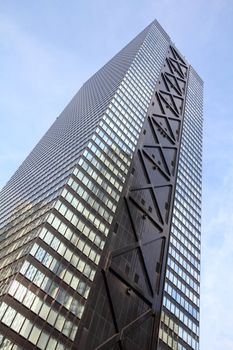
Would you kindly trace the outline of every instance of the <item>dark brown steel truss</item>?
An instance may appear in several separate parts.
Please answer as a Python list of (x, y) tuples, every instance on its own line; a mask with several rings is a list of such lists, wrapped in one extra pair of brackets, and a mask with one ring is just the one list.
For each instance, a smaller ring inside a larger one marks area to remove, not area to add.
[(75, 342), (74, 349), (87, 350), (97, 349), (102, 350), (148, 350), (156, 349), (158, 336), (167, 257), (170, 230), (175, 188), (185, 100), (188, 71), (188, 66), (178, 53), (174, 47), (170, 46), (166, 59), (155, 89), (141, 135), (134, 155), (130, 172), (113, 222), (108, 241), (102, 256), (98, 272), (91, 291)]

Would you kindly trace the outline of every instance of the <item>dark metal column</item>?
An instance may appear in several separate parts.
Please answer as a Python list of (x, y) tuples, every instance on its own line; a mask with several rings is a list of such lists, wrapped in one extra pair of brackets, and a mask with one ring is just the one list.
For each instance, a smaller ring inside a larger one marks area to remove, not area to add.
[(151, 350), (157, 348), (157, 344), (167, 257), (178, 161), (183, 119), (188, 71), (188, 65), (178, 53), (175, 48), (171, 46), (168, 51), (166, 59), (155, 89), (144, 125), (133, 159), (129, 175), (111, 227), (109, 238), (102, 256), (99, 267), (86, 307), (73, 348), (81, 350), (118, 350)]

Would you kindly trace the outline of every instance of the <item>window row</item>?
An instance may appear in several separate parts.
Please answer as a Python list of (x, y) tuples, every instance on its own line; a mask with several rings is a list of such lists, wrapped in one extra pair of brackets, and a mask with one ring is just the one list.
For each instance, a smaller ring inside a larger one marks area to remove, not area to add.
[(20, 313), (15, 310), (10, 306), (3, 302), (0, 307), (0, 318), (1, 322), (12, 329), (24, 338), (30, 342), (38, 347), (39, 349), (44, 350), (48, 349), (51, 350), (61, 350), (70, 349), (63, 345), (60, 341), (49, 335), (46, 331), (42, 330), (42, 329)]
[(1, 272), (0, 291), (0, 296), (6, 293), (10, 284), (12, 280), (12, 276), (18, 272), (19, 272), (23, 264), (23, 259), (21, 259), (13, 262), (13, 263), (2, 269), (1, 268)]
[(140, 100), (128, 90), (126, 91), (124, 87), (120, 86), (116, 94), (114, 100), (111, 102), (110, 106), (112, 110), (113, 105), (117, 108), (130, 124), (140, 133), (141, 128), (143, 123), (143, 117), (145, 113), (145, 110), (144, 103)]
[(183, 152), (184, 153), (180, 153), (180, 162), (184, 165), (199, 179), (201, 178), (202, 171), (201, 164), (195, 163), (190, 159), (187, 153)]
[(188, 252), (193, 254), (198, 261), (200, 261), (200, 251), (190, 243), (190, 241), (180, 233), (179, 232), (176, 228), (172, 227), (174, 228), (172, 229), (170, 239), (172, 243), (176, 248), (182, 252), (183, 248), (184, 249)]
[[(185, 332), (185, 331), (181, 326), (174, 322), (174, 320), (167, 315), (164, 311), (162, 311), (161, 320), (162, 322), (159, 335), (160, 339), (170, 346), (172, 349), (179, 350), (187, 350), (187, 348), (183, 346), (180, 342), (179, 335), (182, 334), (183, 336), (183, 332)], [(196, 348), (192, 347), (192, 349), (197, 350), (199, 345), (195, 342), (193, 342), (193, 344)], [(166, 325), (169, 329), (170, 330), (169, 335), (165, 329), (164, 325)], [(187, 337), (185, 333), (184, 333), (184, 338), (187, 339)], [(192, 341), (190, 338), (190, 342), (192, 343)], [(184, 340), (181, 336), (180, 338)]]
[(182, 160), (180, 164), (180, 168), (185, 177), (187, 175), (193, 179), (193, 182), (194, 180), (196, 184), (201, 190), (202, 185), (201, 176), (201, 172), (196, 169), (196, 167), (190, 167), (190, 165), (186, 166), (188, 165)]
[(188, 211), (194, 218), (200, 222), (201, 218), (201, 210), (199, 208), (195, 208), (188, 203), (182, 198), (180, 196), (176, 196), (176, 199), (175, 204), (176, 208), (180, 210), (181, 213)]
[(36, 243), (35, 243), (32, 248), (30, 252), (31, 255), (35, 257), (35, 258), (53, 273), (81, 295), (82, 295), (86, 300), (89, 294), (90, 288), (86, 282), (81, 280), (75, 275), (73, 271), (56, 259), (50, 254), (46, 251), (40, 246)]
[(84, 217), (92, 224), (101, 232), (106, 236), (108, 235), (109, 227), (109, 225), (104, 223), (91, 212), (91, 210), (86, 207), (83, 203), (79, 202), (76, 208), (76, 213), (79, 214), (78, 216), (63, 203), (59, 200), (56, 203), (56, 208), (60, 213), (63, 216), (76, 227), (77, 227), (79, 220), (80, 220), (80, 214)]
[(21, 275), (22, 274), (34, 284), (55, 300), (74, 315), (80, 319), (84, 310), (84, 306), (77, 298), (76, 292), (74, 297), (58, 284), (39, 270), (32, 264), (27, 261), (26, 260), (20, 270)]
[(126, 143), (124, 139), (122, 142), (121, 138), (111, 131), (111, 130), (106, 124), (101, 121), (100, 125), (97, 127), (96, 132), (97, 134), (101, 139), (103, 141), (107, 144), (110, 144), (115, 143), (122, 151), (131, 155), (134, 148), (132, 149), (129, 144)]
[[(22, 197), (24, 201), (24, 202), (31, 203), (34, 201), (41, 202), (45, 203), (46, 202), (45, 198), (52, 197), (54, 193), (58, 192), (61, 187), (66, 181), (67, 180), (62, 178), (63, 179), (57, 178), (56, 182), (52, 181), (46, 181), (48, 182), (41, 184), (43, 183), (33, 184), (33, 189), (28, 189), (28, 185), (26, 189), (25, 196), (22, 190), (19, 190), (17, 193), (13, 192), (11, 196), (8, 196), (7, 201), (5, 202), (9, 203), (9, 206), (6, 211), (5, 217), (5, 221), (9, 220), (9, 218), (11, 218), (13, 210), (17, 207), (17, 208), (22, 205)], [(28, 216), (27, 210), (29, 209), (27, 207), (23, 209), (23, 212), (19, 211), (21, 212), (14, 213), (13, 217), (17, 218), (17, 222), (21, 221), (22, 220), (21, 215), (23, 214), (26, 219)], [(10, 205), (11, 199), (12, 196), (13, 203), (14, 204)], [(18, 194), (22, 196), (17, 201)], [(5, 229), (7, 230), (7, 225)], [(4, 226), (4, 223), (1, 225)], [(50, 198), (49, 200), (46, 201), (50, 201)]]
[(201, 228), (200, 219), (196, 219), (186, 210), (181, 210), (177, 209), (177, 206), (175, 206), (173, 212), (180, 221), (186, 225), (187, 223), (191, 229), (195, 228), (198, 231), (200, 231)]
[(176, 197), (180, 202), (181, 203), (185, 206), (185, 205), (191, 208), (197, 212), (198, 213), (202, 212), (201, 211), (201, 205), (200, 200), (198, 203), (192, 200), (192, 198), (185, 193), (186, 192), (181, 190), (183, 189), (179, 188), (178, 188), (176, 192)]
[(4, 234), (6, 240), (9, 236), (10, 238), (12, 235), (20, 230), (24, 230), (25, 228), (26, 232), (24, 233), (31, 231), (31, 230), (40, 225), (41, 222), (43, 222), (44, 218), (51, 206), (48, 204), (49, 205), (45, 205), (44, 207), (37, 211), (32, 215), (31, 215), (22, 221), (14, 225), (14, 223), (11, 223), (13, 224), (13, 228), (11, 224), (11, 227), (12, 228), (8, 231), (7, 227), (6, 230), (7, 232), (4, 233), (5, 230), (3, 230), (2, 235)]
[[(129, 79), (124, 78), (121, 84), (121, 90), (125, 90), (124, 89), (131, 95), (134, 96), (141, 101), (141, 102), (144, 107), (145, 103), (145, 100), (143, 96), (139, 90), (138, 85), (136, 88), (135, 83), (133, 86), (130, 82)], [(142, 119), (141, 117), (142, 122), (144, 121), (142, 116)]]
[(169, 270), (167, 268), (166, 275), (166, 276), (173, 284), (174, 285), (192, 301), (195, 305), (199, 306), (199, 297), (194, 294), (190, 289), (190, 288), (191, 287), (186, 284), (181, 282), (180, 279), (177, 278), (175, 274), (174, 274)]
[[(130, 68), (126, 74), (126, 77), (130, 80), (135, 82), (148, 96), (152, 94), (151, 90), (152, 90), (154, 86), (153, 82), (151, 78), (151, 75), (154, 70), (154, 66), (151, 61), (151, 56), (149, 55), (147, 50), (145, 50), (143, 56), (141, 56), (141, 59), (135, 62), (134, 63)], [(136, 62), (140, 64), (135, 64)]]
[(9, 339), (5, 337), (0, 333), (0, 346), (1, 350), (24, 350), (21, 347), (15, 344)]
[[(63, 226), (63, 222), (53, 214), (50, 214), (48, 221), (58, 232), (62, 232), (64, 228), (65, 229), (66, 229), (63, 235), (63, 236), (77, 248), (86, 256), (97, 265), (98, 265), (100, 258), (100, 254), (96, 253), (96, 249), (94, 249), (87, 243), (82, 239), (75, 234), (70, 230), (68, 228), (65, 224)], [(53, 242), (54, 241), (58, 242), (58, 238), (54, 238)], [(53, 244), (54, 248), (56, 245), (54, 242)]]
[(92, 138), (92, 142), (93, 140), (100, 148), (106, 152), (106, 154), (111, 155), (111, 159), (112, 159), (112, 155), (115, 155), (120, 159), (128, 166), (131, 164), (131, 153), (126, 152), (117, 144), (113, 142), (112, 141), (110, 138), (107, 138), (105, 142), (99, 137), (97, 136), (99, 135), (94, 134)]
[(176, 209), (185, 217), (195, 226), (198, 225), (197, 227), (200, 227), (200, 223), (201, 219), (200, 215), (193, 211), (191, 212), (181, 204), (183, 204), (182, 202), (180, 205), (179, 201), (176, 206)]
[[(151, 84), (150, 80), (151, 76), (150, 61), (149, 63), (148, 56), (146, 60), (146, 50), (145, 50), (143, 55), (140, 60), (140, 64), (135, 64), (135, 61), (134, 63), (130, 68), (126, 74), (125, 77), (129, 79), (129, 81), (130, 81), (136, 85), (147, 94), (147, 96), (151, 95)], [(143, 66), (143, 60), (145, 64)]]
[(170, 246), (169, 248), (169, 252), (170, 256), (171, 256), (187, 271), (198, 281), (200, 280), (200, 272), (197, 272), (182, 256)]
[(164, 343), (168, 345), (169, 349), (176, 350), (178, 350), (178, 344), (177, 340), (176, 340), (174, 335), (172, 335), (172, 336), (167, 333), (164, 329), (160, 328), (159, 333), (159, 339), (163, 341)]
[(119, 99), (115, 97), (117, 101), (121, 104), (124, 103), (123, 106), (124, 106), (126, 111), (130, 114), (134, 113), (137, 117), (135, 120), (136, 123), (138, 123), (138, 126), (135, 125), (136, 129), (140, 132), (141, 128), (143, 124), (143, 120), (142, 116), (145, 111), (145, 107), (141, 100), (135, 95), (131, 92), (129, 92), (122, 84), (118, 89), (117, 93), (120, 97)]
[(201, 150), (202, 142), (202, 123), (200, 123), (200, 119), (198, 118), (198, 114), (196, 110), (193, 109), (192, 105), (188, 102), (186, 105), (186, 116), (184, 126), (186, 131), (188, 132), (184, 135), (188, 137), (193, 133), (194, 138), (190, 140), (190, 143), (195, 146), (195, 148), (199, 154), (201, 153), (200, 148)]
[(188, 232), (195, 237), (198, 242), (199, 244), (200, 242), (200, 231), (196, 229), (191, 225), (186, 221), (188, 220), (182, 220), (182, 221), (179, 219), (174, 215), (173, 214), (172, 222), (177, 228), (186, 234), (186, 232)]
[(174, 288), (169, 284), (166, 281), (164, 290), (180, 305), (191, 315), (196, 319), (198, 320), (199, 318), (199, 314), (198, 310), (183, 297), (181, 295), (178, 291), (178, 290)]
[[(188, 325), (191, 321), (192, 322), (181, 310), (166, 297), (164, 295), (163, 301), (163, 305), (173, 314), (182, 322), (188, 327)], [(198, 350), (198, 341), (187, 332), (179, 324), (179, 337), (182, 339), (193, 348), (193, 349)]]
[[(11, 244), (10, 244), (12, 240), (7, 240), (3, 246), (2, 248), (5, 247), (4, 251), (3, 248), (0, 253), (0, 259), (1, 259), (5, 256), (9, 255), (10, 254), (14, 251), (30, 242), (33, 238), (37, 236), (37, 229), (36, 229), (26, 235), (21, 236), (20, 234), (19, 237), (20, 237), (15, 243)], [(16, 238), (16, 235), (14, 235), (13, 238)], [(1, 244), (2, 246), (2, 241)]]
[[(31, 178), (32, 183), (25, 187), (24, 183), (21, 184), (21, 186), (17, 186), (17, 193), (13, 192), (11, 194), (6, 193), (2, 198), (4, 199), (6, 197), (8, 201), (3, 200), (2, 207), (7, 205), (6, 209), (2, 210), (3, 216), (0, 217), (7, 219), (11, 217), (13, 208), (17, 207), (22, 206), (21, 210), (13, 214), (13, 215), (17, 217), (24, 213), (24, 212), (28, 210), (28, 204), (24, 206), (25, 205), (21, 203), (31, 203), (33, 198), (34, 199), (44, 198), (43, 194), (48, 192), (51, 188), (53, 193), (64, 183), (70, 170), (67, 170), (67, 164), (62, 164), (64, 171), (59, 171), (61, 165), (59, 162), (57, 169), (53, 168), (54, 172), (54, 175), (51, 175), (51, 171), (46, 173), (46, 166), (43, 167), (44, 174), (38, 178), (38, 174), (37, 174)], [(12, 191), (12, 182), (8, 192)], [(50, 171), (51, 169), (51, 162), (48, 167)], [(11, 198), (14, 199), (11, 205), (10, 204)]]
[[(14, 262), (18, 260), (27, 254), (30, 250), (31, 245), (29, 244), (27, 245), (22, 247), (17, 251), (8, 256), (6, 256), (3, 260), (2, 258), (1, 265), (1, 270), (5, 268), (9, 264), (11, 269), (11, 265), (10, 265), (11, 263), (13, 268), (14, 264)], [(5, 277), (5, 274), (1, 272), (1, 279)]]
[(88, 170), (88, 176), (85, 175), (84, 170), (83, 171), (79, 169), (75, 169), (74, 174), (86, 187), (90, 189), (94, 186), (99, 188), (99, 186), (103, 190), (117, 202), (119, 200), (120, 196), (118, 192), (114, 189), (112, 184), (105, 180), (104, 176), (103, 176), (97, 173), (94, 168), (90, 166)]
[(10, 287), (9, 294), (18, 301), (49, 324), (60, 332), (61, 332), (72, 340), (74, 340), (78, 327), (74, 323), (69, 320), (63, 315), (51, 307), (51, 304), (49, 304), (37, 296), (36, 294), (29, 290), (22, 284), (15, 280)]
[[(85, 150), (83, 155), (87, 160), (93, 164), (95, 168), (99, 170), (100, 172), (105, 171), (106, 171), (106, 168), (111, 172), (113, 177), (115, 177), (123, 183), (124, 183), (125, 179), (125, 173), (127, 173), (126, 169), (128, 168), (124, 167), (125, 171), (124, 173), (119, 166), (114, 162), (110, 159), (108, 155), (97, 147), (93, 142), (90, 142), (87, 149)], [(122, 166), (122, 163), (119, 159), (118, 161)]]
[[(50, 214), (48, 221), (54, 228), (70, 242), (76, 247), (77, 243), (80, 238), (78, 237), (76, 232), (68, 227), (66, 224), (53, 214)], [(86, 224), (83, 220), (79, 219), (80, 220), (76, 223), (76, 227), (80, 232), (82, 234), (86, 237), (92, 242), (100, 249), (103, 250), (105, 244), (105, 240), (101, 239), (100, 235), (98, 234)], [(57, 201), (54, 207), (58, 210), (61, 204), (62, 204), (61, 201)]]
[[(137, 136), (140, 133), (142, 125), (141, 116), (143, 115), (144, 111), (134, 100), (130, 94), (124, 90), (122, 90), (126, 92), (125, 93), (121, 93), (122, 89), (119, 88), (115, 96), (115, 100), (113, 103), (121, 112), (124, 117), (123, 125), (124, 124), (128, 129), (133, 131), (133, 129)], [(105, 112), (112, 118), (113, 114), (110, 109)]]
[[(195, 236), (191, 233), (177, 220), (173, 218), (172, 221), (172, 234), (179, 239), (182, 243), (187, 241), (187, 240), (193, 244), (195, 250), (197, 248), (200, 253), (200, 240), (197, 240)], [(189, 245), (186, 246), (189, 247)], [(186, 245), (185, 242), (184, 244)]]
[[(187, 154), (192, 154), (192, 158), (189, 160), (193, 159), (194, 157), (196, 161), (200, 163), (198, 164), (201, 165), (202, 161), (201, 153), (201, 149), (196, 150), (195, 147), (199, 147), (199, 145), (194, 142), (189, 142), (188, 144), (188, 139), (189, 135), (186, 135), (186, 137), (182, 138), (181, 147), (181, 152), (183, 152)], [(194, 180), (196, 179), (192, 177), (191, 178), (187, 178), (187, 180), (191, 182), (194, 187), (196, 187), (197, 190), (200, 190), (200, 186), (196, 185), (196, 184)]]
[(132, 79), (130, 79), (125, 76), (122, 82), (122, 84), (127, 90), (132, 92), (134, 94), (139, 98), (140, 98), (143, 103), (145, 104), (145, 100), (146, 101), (149, 99), (147, 90), (146, 93), (144, 90), (144, 93), (137, 84), (138, 83), (133, 82)]
[(70, 249), (53, 234), (49, 231), (47, 230), (41, 233), (42, 236), (43, 234), (43, 240), (55, 251), (61, 256), (68, 262), (75, 267), (79, 271), (92, 281), (93, 281), (96, 271), (93, 267), (82, 259)]
[(200, 220), (196, 220), (186, 211), (182, 213), (180, 213), (180, 211), (178, 209), (174, 208), (173, 212), (180, 221), (186, 225), (184, 226), (188, 225), (187, 226), (190, 230), (195, 232), (197, 231), (199, 232), (201, 228), (201, 225)]
[[(126, 124), (126, 122), (121, 113), (117, 110), (110, 118), (107, 113), (104, 115), (103, 120), (106, 123), (108, 128), (110, 128), (133, 150), (134, 150), (135, 146), (137, 143), (137, 138), (139, 135), (132, 127), (132, 126)], [(105, 129), (103, 125), (102, 127), (104, 129)], [(122, 122), (124, 121), (125, 123)]]
[[(72, 188), (76, 187), (76, 192), (82, 200), (86, 202), (92, 209), (96, 211), (96, 213), (100, 215), (104, 220), (110, 224), (111, 224), (113, 218), (109, 210), (104, 207), (98, 202), (94, 196), (93, 196), (80, 185), (77, 184), (77, 187), (74, 182), (71, 178), (68, 183), (69, 186), (71, 182), (72, 184)], [(77, 198), (77, 196), (75, 196), (70, 192), (66, 188), (62, 193), (62, 197), (76, 209), (78, 208), (80, 202)]]
[(171, 243), (173, 247), (171, 247), (172, 249), (176, 248), (176, 250), (184, 256), (196, 269), (200, 270), (200, 266), (199, 259), (198, 259), (191, 254), (190, 255), (190, 251), (185, 247), (171, 235), (170, 239), (170, 243)]
[(175, 261), (170, 258), (172, 257), (168, 257), (168, 266), (180, 276), (186, 283), (198, 293), (199, 293), (199, 286), (197, 281), (196, 281), (181, 268)]
[[(182, 164), (185, 164), (188, 168), (192, 169), (193, 172), (196, 173), (198, 178), (200, 178), (202, 169), (201, 168), (201, 164), (200, 164), (196, 162), (195, 163), (190, 160), (189, 158), (189, 154), (187, 154), (184, 152), (182, 153), (180, 153), (180, 155), (179, 162), (182, 162)], [(200, 201), (200, 198), (199, 199)]]
[(148, 102), (149, 95), (151, 98), (152, 91), (151, 91), (154, 87), (154, 81), (152, 78), (156, 72), (155, 71), (155, 63), (157, 61), (157, 57), (153, 59), (153, 56), (149, 54), (149, 51), (154, 49), (151, 48), (151, 42), (145, 40), (143, 44), (142, 43), (143, 49), (139, 51), (133, 63), (130, 67), (125, 76), (125, 77), (130, 81), (142, 91), (146, 94), (147, 99), (144, 99)]
[(127, 173), (127, 170), (130, 163), (129, 158), (129, 157), (125, 158), (123, 152), (120, 157), (118, 154), (118, 149), (114, 145), (110, 146), (106, 146), (97, 136), (98, 135), (93, 135), (92, 139), (89, 143), (87, 148), (92, 150), (91, 151), (97, 156), (95, 157), (100, 158), (103, 163), (108, 167), (112, 165), (113, 163), (115, 166), (115, 170), (114, 175), (120, 178), (122, 177), (124, 178)]
[(37, 227), (38, 225), (38, 221), (41, 219), (39, 218), (34, 221), (29, 225), (21, 229), (19, 229), (17, 225), (17, 228), (16, 226), (14, 232), (10, 231), (4, 234), (1, 234), (1, 249), (3, 249), (6, 247), (7, 247), (13, 242), (26, 235), (27, 235), (28, 232), (33, 230), (33, 227)]
[(102, 181), (102, 178), (107, 179), (109, 183), (113, 185), (118, 191), (121, 191), (122, 189), (122, 181), (117, 178), (117, 175), (115, 178), (114, 174), (115, 176), (114, 172), (112, 172), (106, 167), (102, 165), (98, 162), (96, 165), (98, 166), (93, 167), (93, 165), (89, 163), (83, 158), (79, 161), (79, 164), (82, 168), (89, 176), (94, 177), (93, 174), (96, 174), (96, 170), (100, 170), (99, 171), (101, 175), (97, 176), (97, 182)]

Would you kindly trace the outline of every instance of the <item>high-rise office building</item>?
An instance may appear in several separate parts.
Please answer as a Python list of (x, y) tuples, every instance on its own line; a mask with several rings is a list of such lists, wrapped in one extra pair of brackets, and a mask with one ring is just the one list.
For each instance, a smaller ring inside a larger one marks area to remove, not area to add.
[(2, 190), (0, 196), (0, 349), (15, 350), (46, 349), (50, 350), (73, 349), (83, 350), (102, 349), (133, 349), (138, 350), (157, 349), (197, 350), (199, 337), (199, 295), (201, 163), (202, 101), (202, 81), (180, 53), (157, 21), (153, 22), (86, 82)]

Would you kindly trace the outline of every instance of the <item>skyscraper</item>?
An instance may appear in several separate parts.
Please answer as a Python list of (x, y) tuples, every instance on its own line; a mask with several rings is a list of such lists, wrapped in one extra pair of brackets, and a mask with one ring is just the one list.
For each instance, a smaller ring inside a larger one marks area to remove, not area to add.
[(0, 193), (1, 224), (0, 245), (0, 345), (2, 349), (83, 349), (157, 349), (198, 349), (199, 305), (199, 289), (201, 165), (202, 93), (202, 81), (180, 53), (157, 21), (153, 22), (86, 82), (16, 172)]

